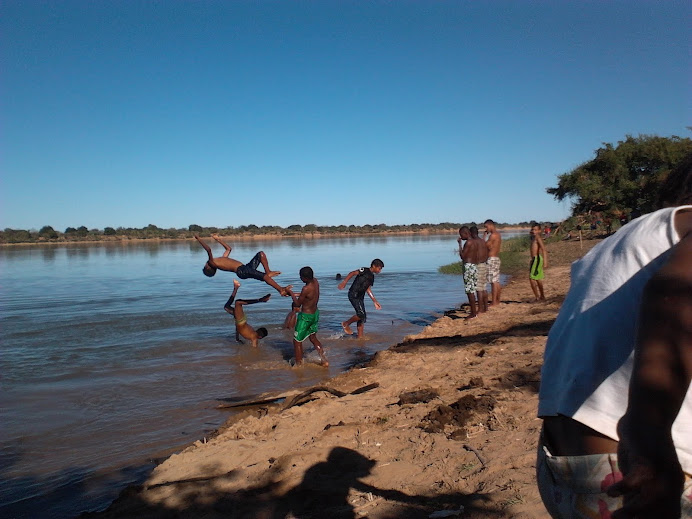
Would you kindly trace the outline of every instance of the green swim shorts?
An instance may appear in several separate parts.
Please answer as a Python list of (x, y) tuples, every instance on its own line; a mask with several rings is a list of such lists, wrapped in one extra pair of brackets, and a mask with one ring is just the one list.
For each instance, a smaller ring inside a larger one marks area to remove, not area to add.
[(317, 332), (318, 328), (319, 314), (319, 309), (313, 314), (308, 314), (302, 312), (298, 313), (297, 319), (295, 327), (294, 338), (297, 342), (302, 342), (311, 335)]
[(544, 279), (544, 275), (543, 266), (544, 261), (542, 255), (537, 256), (533, 257), (530, 267), (530, 279), (535, 280), (540, 280)]

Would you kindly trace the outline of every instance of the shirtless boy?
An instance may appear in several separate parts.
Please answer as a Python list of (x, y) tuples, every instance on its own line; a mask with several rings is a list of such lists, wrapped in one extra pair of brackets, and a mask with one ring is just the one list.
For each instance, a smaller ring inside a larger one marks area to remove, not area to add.
[(530, 282), (536, 301), (545, 301), (543, 284), (544, 274), (544, 268), (547, 268), (547, 254), (543, 240), (541, 237), (541, 226), (534, 222), (531, 227), (531, 243), (530, 250), (531, 254), (530, 271)]
[[(233, 272), (241, 279), (253, 278), (265, 282), (274, 288), (283, 296), (288, 296), (287, 290), (291, 286), (283, 287), (279, 286), (272, 278), (280, 274), (280, 271), (271, 271), (265, 254), (262, 250), (256, 254), (250, 262), (244, 265), (239, 261), (229, 257), (231, 251), (231, 247), (221, 240), (217, 233), (210, 236), (221, 245), (223, 246), (225, 250), (221, 257), (214, 257), (210, 248), (196, 233), (194, 237), (203, 247), (207, 251), (209, 259), (203, 267), (203, 271), (206, 276), (211, 277), (215, 275), (217, 269)], [(264, 272), (258, 271), (257, 268), (260, 264), (264, 267)]]
[(296, 365), (303, 365), (303, 348), (302, 344), (307, 337), (318, 352), (322, 362), (322, 366), (327, 367), (329, 364), (326, 357), (321, 343), (316, 335), (318, 329), (319, 311), (317, 307), (319, 299), (319, 283), (314, 277), (313, 271), (311, 267), (307, 266), (300, 269), (300, 278), (305, 284), (300, 293), (297, 297), (289, 288), (289, 294), (300, 311), (297, 315), (293, 342), (294, 346)]
[(247, 323), (247, 319), (244, 313), (243, 306), (249, 304), (253, 304), (261, 302), (267, 302), (272, 295), (268, 294), (259, 299), (245, 300), (239, 299), (234, 302), (238, 290), (241, 285), (240, 282), (234, 279), (234, 288), (230, 297), (224, 306), (225, 311), (234, 316), (236, 327), (236, 341), (241, 342), (240, 335), (251, 342), (253, 347), (257, 347), (259, 340), (267, 336), (267, 332), (266, 328), (262, 327), (256, 330)]
[[(459, 242), (464, 241), (465, 242), (459, 253), (463, 264), (463, 276), (465, 292), (469, 301), (470, 309), (470, 314), (466, 319), (471, 319), (477, 317), (478, 313), (476, 306), (476, 293), (478, 290), (478, 264), (487, 253), (485, 249), (485, 245), (481, 239), (477, 237), (474, 240), (468, 226), (462, 226), (459, 230)], [(480, 306), (483, 312), (488, 309), (483, 310), (482, 303)], [(486, 305), (487, 305), (487, 292), (486, 294)]]
[(479, 237), (477, 226), (471, 226), (470, 229), (471, 239), (478, 242), (478, 261), (477, 265), (478, 269), (478, 280), (476, 293), (478, 300), (478, 310), (480, 314), (488, 311), (488, 302), (487, 283), (488, 271), (487, 266), (488, 252), (487, 247), (483, 239)]
[(364, 296), (367, 293), (374, 303), (375, 309), (380, 310), (381, 306), (376, 299), (370, 287), (374, 284), (374, 275), (379, 274), (384, 267), (384, 263), (379, 259), (374, 259), (371, 263), (370, 268), (362, 267), (349, 273), (338, 286), (340, 290), (344, 289), (348, 281), (354, 276), (356, 277), (349, 290), (348, 297), (356, 313), (346, 321), (342, 322), (342, 327), (347, 335), (353, 335), (350, 325), (357, 322), (357, 337), (361, 338), (363, 335), (364, 324), (367, 318), (364, 303)]
[(488, 270), (488, 282), (491, 283), (491, 297), (490, 306), (495, 306), (500, 304), (500, 294), (501, 290), (500, 279), (500, 271), (501, 261), (499, 255), (501, 248), (501, 236), (497, 229), (494, 221), (489, 219), (484, 222), (485, 229), (483, 238), (487, 238), (486, 245), (488, 252), (488, 258), (487, 262)]

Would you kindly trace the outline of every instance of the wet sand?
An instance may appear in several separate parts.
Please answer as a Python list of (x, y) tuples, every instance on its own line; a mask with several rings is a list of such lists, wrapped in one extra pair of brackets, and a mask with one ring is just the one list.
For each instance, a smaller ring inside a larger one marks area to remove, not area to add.
[(143, 485), (129, 488), (104, 512), (81, 515), (90, 518), (138, 517), (331, 518), (423, 518), (440, 511), (461, 511), (459, 518), (547, 518), (534, 481), (535, 449), (541, 423), (536, 414), (540, 369), (547, 335), (568, 289), (570, 264), (597, 241), (548, 243), (549, 260), (545, 282), (547, 302), (534, 302), (527, 275), (519, 275), (502, 290), (502, 305), (475, 319), (466, 321), (467, 308), (452, 310), (419, 333), (378, 354), (372, 362), (331, 379), (322, 386), (277, 395), (286, 399), (250, 407), (227, 422), (213, 437), (200, 440), (157, 466)]

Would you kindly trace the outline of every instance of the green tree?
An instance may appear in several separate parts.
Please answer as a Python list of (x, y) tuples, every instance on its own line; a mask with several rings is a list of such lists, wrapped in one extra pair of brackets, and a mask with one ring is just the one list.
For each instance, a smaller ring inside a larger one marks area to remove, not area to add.
[(573, 201), (572, 209), (573, 215), (602, 211), (613, 215), (628, 214), (633, 212), (646, 213), (658, 209), (656, 202), (660, 187), (670, 172), (687, 154), (692, 153), (692, 139), (675, 136), (666, 137), (641, 135), (635, 138), (628, 135), (624, 141), (619, 141), (616, 145), (605, 143), (595, 153), (595, 158), (582, 164), (571, 171), (558, 176), (558, 186), (545, 189), (559, 201), (569, 198)]
[(104, 235), (111, 236), (116, 235), (116, 231), (114, 228), (110, 227), (105, 227), (103, 233)]
[(58, 233), (50, 226), (43, 226), (39, 231), (39, 237), (45, 238), (48, 239), (54, 239), (58, 238)]

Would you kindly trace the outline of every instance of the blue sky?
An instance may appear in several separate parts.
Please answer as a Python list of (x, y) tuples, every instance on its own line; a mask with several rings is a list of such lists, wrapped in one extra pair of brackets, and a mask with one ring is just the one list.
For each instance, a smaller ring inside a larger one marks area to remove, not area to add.
[(556, 185), (556, 176), (591, 158), (602, 142), (616, 142), (629, 134), (690, 135), (690, 3), (686, 1), (224, 1), (60, 1), (4, 0), (0, 6), (0, 228), (29, 229), (79, 227), (161, 227), (318, 224), (399, 224), (432, 222), (559, 220), (569, 215), (569, 203), (557, 203), (544, 189)]

